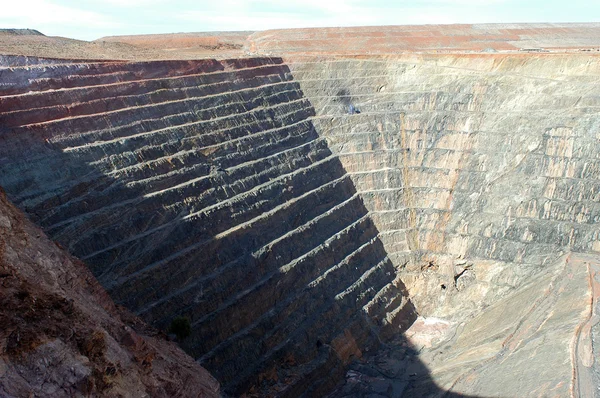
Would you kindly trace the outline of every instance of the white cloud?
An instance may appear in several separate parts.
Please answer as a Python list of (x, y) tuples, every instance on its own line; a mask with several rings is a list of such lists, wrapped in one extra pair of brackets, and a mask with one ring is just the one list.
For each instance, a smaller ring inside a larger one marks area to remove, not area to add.
[(25, 26), (34, 28), (42, 25), (47, 26), (65, 24), (73, 26), (92, 27), (113, 27), (119, 25), (100, 13), (61, 5), (45, 0), (27, 0), (26, 2), (12, 1), (3, 4), (0, 16), (0, 23), (2, 26), (13, 25)]
[(112, 8), (121, 8), (142, 7), (156, 6), (161, 4), (161, 3), (168, 6), (169, 2), (165, 2), (165, 0), (88, 0), (87, 3), (92, 4), (96, 6), (109, 6)]
[[(413, 24), (465, 23), (474, 15), (472, 13), (452, 12), (447, 6), (433, 7), (403, 7), (398, 5), (387, 7), (381, 2), (377, 3), (352, 0), (288, 0), (284, 2), (272, 0), (220, 0), (201, 10), (194, 10), (172, 13), (170, 17), (188, 24), (194, 23), (197, 28), (191, 30), (263, 30), (281, 28), (355, 26)], [(475, 0), (457, 0), (461, 1), (477, 1)], [(446, 2), (451, 0), (440, 0)]]
[[(521, 2), (514, 0), (415, 0), (409, 1), (373, 0), (150, 0), (29, 0), (14, 1), (3, 0), (0, 18), (0, 27), (27, 27), (37, 29), (46, 34), (88, 39), (93, 39), (109, 35), (130, 34), (237, 30), (264, 30), (278, 28), (421, 24), (462, 23), (482, 23), (551, 20), (558, 18), (550, 10), (559, 10), (559, 19), (565, 19), (563, 7), (540, 0)], [(581, 18), (587, 18), (593, 11), (588, 11)], [(544, 12), (540, 14), (541, 4)]]
[(442, 4), (446, 5), (455, 6), (485, 6), (510, 2), (512, 0), (430, 0), (434, 3)]
[(319, 1), (321, 0), (286, 1), (284, 7), (277, 7), (281, 2), (258, 0), (242, 2), (238, 0), (224, 0), (209, 9), (182, 12), (171, 14), (177, 20), (196, 23), (200, 30), (262, 30), (278, 28), (292, 28), (318, 26), (335, 26), (364, 25), (377, 22), (377, 15), (366, 8), (355, 6), (352, 1), (342, 0)]

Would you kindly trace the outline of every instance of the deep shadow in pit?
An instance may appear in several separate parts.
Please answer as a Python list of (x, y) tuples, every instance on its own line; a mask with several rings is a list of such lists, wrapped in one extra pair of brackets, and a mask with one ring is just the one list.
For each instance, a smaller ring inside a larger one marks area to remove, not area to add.
[[(395, 280), (396, 272), (379, 238), (379, 233), (345, 169), (311, 122), (316, 112), (281, 59), (269, 59), (280, 82), (257, 90), (254, 97), (243, 97), (248, 119), (237, 113), (240, 97), (217, 101), (225, 116), (230, 109), (232, 123), (214, 127), (203, 99), (153, 103), (154, 108), (130, 107), (122, 116), (118, 110), (101, 118), (85, 117), (65, 123), (90, 140), (108, 124), (109, 145), (92, 142), (68, 151), (52, 139), (65, 131), (54, 131), (51, 123), (20, 130), (0, 127), (0, 181), (13, 201), (56, 240), (86, 262), (114, 300), (163, 330), (176, 315), (190, 318), (193, 333), (180, 344), (222, 383), (224, 391), (236, 397), (245, 393), (256, 396), (307, 397), (326, 396), (346, 377), (346, 385), (339, 387), (332, 397), (361, 396), (459, 396), (439, 390), (414, 350), (402, 341), (402, 334), (417, 317), (403, 284)], [(131, 64), (137, 73), (158, 79), (157, 70), (169, 70), (182, 63), (152, 62)], [(383, 322), (391, 308), (376, 299), (382, 291), (383, 297), (404, 306), (390, 325)], [(369, 359), (390, 354), (395, 373), (370, 365)], [(229, 70), (237, 61), (203, 61), (218, 71)], [(200, 121), (220, 131), (183, 123), (192, 111)], [(249, 88), (234, 75), (228, 83), (238, 90)], [(114, 173), (112, 162), (129, 167), (127, 173)], [(134, 128), (120, 128), (123, 116)], [(111, 66), (128, 72), (127, 62)], [(163, 127), (168, 121), (182, 124)], [(152, 112), (164, 112), (161, 119)]]
[(440, 388), (432, 378), (429, 369), (420, 361), (418, 351), (407, 341), (403, 334), (399, 334), (391, 341), (384, 343), (374, 352), (367, 352), (361, 358), (354, 361), (347, 366), (344, 380), (337, 385), (332, 393), (328, 394), (326, 398), (398, 398), (402, 397), (461, 398), (485, 398), (480, 396), (470, 395), (449, 391)]

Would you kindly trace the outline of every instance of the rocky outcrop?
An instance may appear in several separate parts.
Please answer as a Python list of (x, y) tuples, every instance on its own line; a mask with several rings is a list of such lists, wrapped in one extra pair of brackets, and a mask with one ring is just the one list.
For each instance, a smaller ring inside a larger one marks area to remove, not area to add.
[(0, 192), (0, 325), (0, 395), (4, 397), (79, 397), (88, 396), (159, 397), (186, 396), (219, 397), (219, 384), (215, 379), (174, 344), (126, 310), (115, 305), (82, 262), (72, 257), (50, 240), (7, 201), (4, 192)]

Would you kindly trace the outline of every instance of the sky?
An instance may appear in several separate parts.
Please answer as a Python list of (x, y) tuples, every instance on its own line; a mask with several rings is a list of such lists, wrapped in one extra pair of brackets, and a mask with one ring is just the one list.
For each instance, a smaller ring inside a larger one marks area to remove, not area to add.
[(422, 0), (400, 1), (370, 0), (132, 0), (0, 0), (0, 28), (27, 28), (36, 29), (47, 35), (89, 40), (111, 35), (244, 30), (262, 30), (280, 28), (349, 26), (470, 23), (547, 22), (600, 22), (600, 0)]

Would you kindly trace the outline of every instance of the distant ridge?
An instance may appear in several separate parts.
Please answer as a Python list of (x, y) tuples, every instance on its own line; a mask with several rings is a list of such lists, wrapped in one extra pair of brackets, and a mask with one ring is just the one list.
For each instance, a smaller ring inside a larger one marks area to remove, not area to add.
[(503, 52), (536, 51), (561, 52), (598, 51), (600, 47), (600, 23), (512, 23), (510, 24), (462, 24), (371, 26), (266, 30), (254, 33), (248, 39), (247, 51), (251, 54), (287, 54), (389, 54), (404, 52), (439, 53), (471, 53), (496, 51)]
[(37, 30), (31, 29), (12, 29), (0, 28), (0, 34), (5, 35), (9, 35), (30, 36), (46, 36)]
[(600, 56), (600, 23), (523, 23), (519, 24), (472, 24), (426, 25), (370, 26), (267, 30), (263, 31), (203, 32), (106, 36), (93, 41), (85, 41), (53, 36), (46, 36), (33, 29), (0, 29), (0, 54), (60, 59), (155, 60), (226, 59), (253, 56), (282, 56), (289, 57), (309, 55), (393, 55), (403, 53), (443, 54), (447, 53), (464, 54), (489, 53), (593, 53)]

